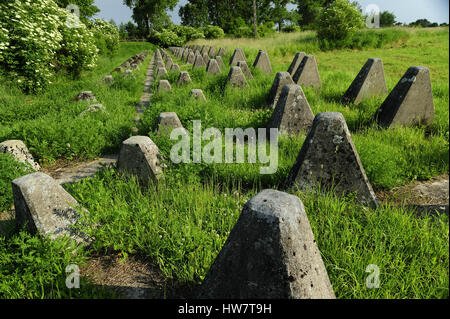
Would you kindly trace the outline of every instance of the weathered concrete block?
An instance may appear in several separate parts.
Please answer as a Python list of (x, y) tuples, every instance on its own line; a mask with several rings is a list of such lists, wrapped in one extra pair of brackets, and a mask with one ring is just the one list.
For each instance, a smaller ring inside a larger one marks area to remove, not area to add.
[(352, 103), (357, 104), (361, 103), (365, 99), (374, 96), (381, 96), (387, 94), (387, 89), (386, 85), (382, 60), (378, 58), (369, 58), (352, 83), (340, 101), (344, 104)]
[(81, 117), (82, 117), (88, 113), (93, 113), (100, 112), (106, 112), (106, 111), (105, 107), (101, 104), (94, 104), (89, 106), (78, 115)]
[(208, 54), (207, 53), (203, 53), (202, 56), (202, 57), (206, 64), (206, 61), (209, 61), (210, 58)]
[(297, 196), (266, 188), (247, 202), (237, 222), (223, 247), (206, 276), (197, 294), (197, 298), (225, 299), (334, 299), (335, 295), (331, 284), (302, 202)]
[(380, 126), (387, 127), (392, 127), (398, 125), (404, 126), (421, 124), (426, 126), (431, 123), (434, 116), (434, 107), (430, 77), (430, 73), (428, 68), (421, 66), (414, 66), (409, 68), (388, 96), (376, 113), (375, 118)]
[(220, 47), (218, 51), (217, 55), (222, 57), (223, 56), (224, 56), (226, 52), (226, 48), (222, 47)]
[(213, 46), (211, 46), (208, 52), (208, 54), (211, 58), (212, 57), (216, 56), (216, 48)]
[(168, 80), (160, 80), (157, 87), (157, 91), (160, 93), (161, 92), (167, 93), (167, 92), (171, 91), (171, 86)]
[(262, 71), (260, 72), (267, 73), (272, 73), (272, 69), (271, 67), (270, 60), (266, 51), (262, 50), (259, 50), (259, 51), (253, 65), (253, 67), (257, 68)]
[(175, 112), (164, 112), (159, 115), (156, 128), (158, 134), (170, 135), (171, 131), (178, 128), (183, 128), (182, 124), (177, 115)]
[(183, 51), (183, 52), (181, 56), (181, 60), (186, 61), (187, 58), (189, 53), (189, 49), (185, 48)]
[(167, 55), (167, 57), (165, 65), (166, 70), (170, 70), (173, 64), (173, 61), (170, 55)]
[(238, 61), (237, 66), (241, 68), (242, 72), (246, 75), (248, 79), (253, 79), (253, 77), (249, 68), (246, 62), (244, 61)]
[(301, 132), (304, 132), (309, 130), (314, 119), (314, 116), (304, 93), (300, 86), (293, 84), (285, 85), (282, 90), (274, 111), (267, 127), (270, 128), (278, 128), (279, 132), (291, 135), (297, 135)]
[(292, 78), (299, 66), (303, 58), (306, 54), (305, 52), (297, 52), (294, 58), (289, 67), (288, 71)]
[(43, 173), (38, 172), (20, 177), (12, 181), (12, 186), (17, 226), (20, 228), (25, 227), (32, 234), (36, 234), (53, 239), (67, 236), (78, 243), (89, 244), (90, 240), (87, 235), (72, 227), (79, 221), (80, 216), (75, 208), (78, 204), (76, 200), (67, 192), (51, 177)]
[(237, 66), (237, 62), (240, 61), (246, 61), (245, 55), (242, 49), (240, 48), (236, 48), (235, 51), (234, 51), (230, 61), (230, 66)]
[(294, 84), (294, 82), (288, 72), (278, 72), (275, 77), (268, 96), (267, 99), (267, 103), (270, 108), (275, 108), (283, 87), (286, 85)]
[(193, 68), (197, 68), (204, 67), (206, 66), (206, 62), (203, 59), (201, 55), (197, 55), (195, 58), (193, 65)]
[(190, 77), (188, 73), (184, 71), (180, 73), (177, 82), (177, 86), (179, 86), (190, 83), (192, 82)]
[(23, 141), (19, 140), (8, 140), (0, 143), (0, 153), (9, 153), (19, 162), (30, 165), (35, 171), (39, 171), (41, 167), (34, 159), (32, 155)]
[(315, 58), (313, 55), (306, 55), (302, 60), (298, 68), (293, 77), (293, 81), (297, 84), (306, 87), (313, 86), (314, 88), (318, 88), (322, 86)]
[(166, 71), (165, 67), (160, 67), (157, 69), (156, 78), (157, 79), (158, 79), (167, 75), (167, 69)]
[(291, 187), (295, 186), (304, 190), (311, 190), (313, 187), (320, 186), (325, 189), (331, 189), (333, 186), (336, 194), (349, 194), (355, 192), (357, 197), (362, 203), (367, 205), (378, 206), (376, 198), (360, 160), (344, 118), (341, 113), (333, 112), (324, 112), (316, 115), (311, 128), (287, 179), (286, 186)]
[(248, 84), (242, 71), (239, 66), (232, 66), (229, 72), (227, 80), (227, 83), (231, 84), (234, 87), (242, 88), (248, 86)]
[(87, 101), (94, 102), (96, 101), (96, 97), (95, 96), (92, 92), (93, 91), (82, 91), (84, 92), (80, 92), (74, 99), (76, 101)]
[[(110, 85), (114, 83), (114, 79), (112, 75), (108, 75), (104, 77), (103, 76), (102, 82), (106, 84)], [(125, 72), (129, 71), (132, 73), (132, 71), (131, 70), (127, 70), (123, 73), (127, 73)]]
[(210, 48), (208, 47), (210, 46), (204, 45), (201, 50), (201, 54), (204, 55), (204, 54), (208, 54)]
[(173, 64), (171, 67), (170, 71), (173, 72), (180, 72), (180, 68), (178, 64)]
[(225, 65), (221, 56), (216, 56), (215, 59), (219, 65), (220, 68), (225, 68)]
[(198, 100), (199, 99), (204, 101), (205, 102), (207, 101), (205, 96), (202, 90), (200, 89), (192, 89), (190, 92), (190, 96)]
[(208, 62), (207, 68), (206, 69), (207, 73), (212, 74), (219, 74), (221, 73), (221, 69), (220, 69), (219, 65), (215, 59), (210, 59)]
[(123, 170), (129, 173), (137, 175), (138, 178), (141, 184), (146, 185), (151, 182), (157, 182), (158, 179), (162, 177), (162, 170), (159, 157), (160, 152), (159, 149), (153, 141), (147, 136), (133, 136), (123, 142), (121, 148), (117, 163), (118, 170)]
[(186, 62), (188, 64), (194, 64), (195, 60), (195, 55), (193, 51), (190, 51), (187, 57)]

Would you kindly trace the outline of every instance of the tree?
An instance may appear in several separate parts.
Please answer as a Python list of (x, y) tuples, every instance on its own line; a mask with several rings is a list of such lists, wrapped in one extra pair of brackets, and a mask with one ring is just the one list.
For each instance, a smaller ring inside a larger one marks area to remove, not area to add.
[(137, 24), (139, 29), (145, 28), (145, 32), (147, 36), (154, 30), (161, 29), (166, 25), (170, 24), (170, 19), (167, 13), (167, 10), (173, 10), (179, 0), (124, 0), (124, 4), (131, 8), (133, 11), (133, 19)]
[(345, 46), (346, 42), (351, 38), (355, 31), (364, 27), (363, 17), (360, 11), (351, 3), (347, 0), (336, 0), (321, 12), (317, 26), (317, 35), (322, 46), (326, 46), (330, 48), (337, 48)]
[(183, 25), (195, 27), (201, 27), (205, 26), (209, 24), (208, 7), (208, 0), (190, 0), (190, 2), (184, 6), (180, 7), (179, 11), (179, 15), (181, 19)]
[(317, 23), (322, 10), (335, 1), (333, 0), (297, 0), (297, 10), (299, 14), (300, 18), (298, 22), (301, 27), (308, 29), (313, 29)]
[(411, 26), (417, 26), (426, 27), (430, 27), (431, 23), (431, 22), (426, 19), (420, 19), (416, 20), (416, 21), (409, 24)]
[(88, 19), (93, 17), (96, 13), (100, 12), (100, 9), (94, 5), (94, 0), (55, 0), (56, 4), (60, 7), (62, 8), (66, 8), (70, 5), (73, 4), (78, 6), (80, 10), (80, 20), (84, 23), (86, 23)]
[(396, 22), (395, 20), (396, 18), (394, 14), (390, 12), (386, 11), (384, 11), (380, 13), (380, 26), (383, 27), (389, 27), (393, 26)]

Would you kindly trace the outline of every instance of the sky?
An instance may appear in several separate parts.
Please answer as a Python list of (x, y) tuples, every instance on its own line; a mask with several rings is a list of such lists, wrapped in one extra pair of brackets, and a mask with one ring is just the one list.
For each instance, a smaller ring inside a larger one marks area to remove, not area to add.
[[(449, 23), (449, 0), (358, 0), (364, 10), (368, 5), (375, 4), (383, 11), (387, 10), (394, 13), (398, 22), (409, 23), (424, 18), (432, 22), (444, 23), (443, 22)], [(132, 13), (131, 9), (123, 5), (123, 0), (95, 0), (95, 4), (101, 11), (95, 16), (109, 21), (112, 18), (117, 23), (132, 21), (131, 17)], [(187, 0), (180, 0), (176, 8), (170, 13), (172, 20), (175, 24), (180, 24), (181, 20), (178, 14), (179, 8), (187, 3)], [(291, 8), (296, 7), (291, 5)]]

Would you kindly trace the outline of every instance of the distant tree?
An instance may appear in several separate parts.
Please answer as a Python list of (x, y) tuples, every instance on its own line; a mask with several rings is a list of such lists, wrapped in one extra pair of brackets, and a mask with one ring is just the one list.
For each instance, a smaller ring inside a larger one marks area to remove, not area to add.
[(364, 26), (363, 17), (360, 11), (351, 3), (347, 0), (335, 0), (331, 5), (327, 7), (321, 12), (317, 26), (317, 35), (322, 47), (335, 48), (345, 47), (348, 41), (358, 29), (360, 29)]
[(320, 15), (323, 9), (335, 1), (333, 0), (297, 0), (297, 10), (299, 15), (299, 19), (298, 24), (304, 28), (311, 29), (317, 24)]
[(208, 7), (208, 0), (191, 0), (184, 6), (180, 7), (179, 11), (179, 15), (181, 19), (182, 24), (185, 25), (195, 27), (201, 27), (205, 26), (209, 24)]
[(416, 21), (409, 24), (411, 26), (417, 26), (426, 27), (430, 27), (431, 23), (431, 22), (426, 19), (420, 19), (416, 20)]
[(137, 23), (139, 30), (145, 29), (145, 35), (149, 36), (150, 32), (154, 30), (162, 29), (166, 25), (170, 24), (170, 18), (168, 14), (167, 15), (167, 10), (173, 10), (179, 0), (124, 0), (124, 4), (131, 8), (133, 11), (133, 20)]
[(449, 26), (449, 24), (447, 23), (441, 23), (440, 26), (442, 27)]
[(386, 11), (384, 11), (380, 13), (380, 26), (383, 27), (390, 27), (394, 25), (396, 21), (395, 20), (396, 18), (394, 14), (390, 12)]

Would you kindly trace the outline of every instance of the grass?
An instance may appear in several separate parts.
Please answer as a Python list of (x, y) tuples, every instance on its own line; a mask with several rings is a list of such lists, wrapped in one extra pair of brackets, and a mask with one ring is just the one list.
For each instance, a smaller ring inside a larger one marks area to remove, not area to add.
[[(153, 49), (152, 45), (145, 43), (121, 43), (119, 52), (112, 57), (104, 56), (100, 57), (97, 67), (92, 72), (87, 72), (77, 81), (60, 74), (46, 92), (40, 95), (25, 95), (13, 84), (2, 78), (0, 88), (0, 140), (15, 139), (23, 140), (35, 158), (42, 164), (51, 164), (58, 158), (74, 159), (89, 159), (118, 149), (122, 140), (131, 134), (131, 124), (134, 120), (136, 104), (139, 100), (146, 69), (149, 62), (149, 57), (136, 73), (136, 80), (124, 79), (115, 73), (115, 84), (111, 86), (101, 83), (101, 79), (128, 58), (145, 50)], [(89, 102), (73, 102), (74, 97), (80, 92), (87, 90), (93, 92), (99, 103), (103, 104), (107, 112), (103, 114), (92, 114), (82, 117), (77, 116), (89, 106)]]
[[(176, 59), (182, 70), (188, 70), (194, 83), (184, 87), (175, 86), (178, 73), (169, 73), (167, 78), (172, 85), (172, 92), (165, 94), (154, 94), (139, 126), (140, 134), (150, 136), (165, 157), (170, 158), (170, 149), (176, 143), (165, 136), (157, 136), (154, 130), (159, 112), (176, 111), (183, 125), (192, 132), (193, 120), (201, 120), (203, 129), (214, 126), (223, 133), (226, 128), (256, 128), (265, 126), (272, 113), (265, 108), (265, 100), (276, 72), (286, 71), (296, 51), (303, 51), (316, 56), (323, 86), (320, 90), (304, 89), (313, 112), (336, 111), (344, 114), (362, 162), (371, 183), (377, 191), (387, 189), (417, 180), (425, 180), (448, 171), (449, 104), (448, 69), (449, 60), (448, 27), (428, 30), (401, 29), (409, 34), (405, 39), (364, 50), (320, 51), (313, 32), (286, 34), (258, 40), (246, 39), (225, 39), (194, 42), (228, 47), (224, 62), (228, 62), (235, 47), (242, 47), (255, 79), (249, 81), (250, 87), (244, 90), (226, 88), (227, 67), (217, 76), (207, 75), (204, 68), (195, 70)], [(141, 187), (134, 176), (125, 176), (113, 167), (70, 186), (68, 190), (89, 213), (83, 215), (83, 230), (97, 238), (89, 249), (81, 249), (70, 258), (62, 253), (50, 256), (44, 253), (54, 245), (64, 245), (61, 241), (48, 242), (19, 232), (0, 242), (0, 255), (5, 260), (15, 260), (15, 268), (10, 268), (10, 262), (0, 263), (0, 271), (7, 279), (0, 292), (1, 297), (66, 298), (69, 293), (62, 288), (63, 265), (86, 261), (92, 253), (101, 254), (120, 252), (124, 258), (131, 254), (143, 255), (156, 263), (165, 276), (194, 287), (200, 284), (238, 218), (243, 205), (260, 190), (266, 188), (280, 188), (297, 156), (305, 138), (304, 134), (279, 139), (279, 167), (274, 175), (260, 175), (261, 164), (175, 164), (169, 161), (162, 180), (156, 185)], [(360, 206), (351, 196), (338, 197), (331, 193), (305, 193), (289, 190), (301, 198), (303, 202), (337, 298), (449, 298), (449, 231), (448, 216), (419, 216), (389, 203), (376, 210)], [(340, 98), (369, 56), (383, 59), (388, 91), (392, 89), (409, 66), (424, 65), (430, 68), (436, 114), (430, 128), (400, 128), (384, 130), (368, 125), (368, 121), (385, 97), (372, 98), (359, 105), (342, 106), (339, 102)], [(251, 66), (259, 49), (266, 49), (271, 59), (273, 74), (261, 74)], [(368, 273), (365, 268), (372, 263), (380, 268), (380, 289), (368, 289), (365, 284)], [(95, 289), (87, 280), (76, 297), (98, 297), (105, 293)], [(43, 261), (41, 270), (30, 267), (21, 257), (30, 255), (35, 250)], [(201, 88), (208, 100), (204, 103), (189, 98), (189, 90)], [(20, 277), (28, 273), (35, 273), (34, 277)], [(127, 131), (131, 128), (131, 122), (127, 122)]]

